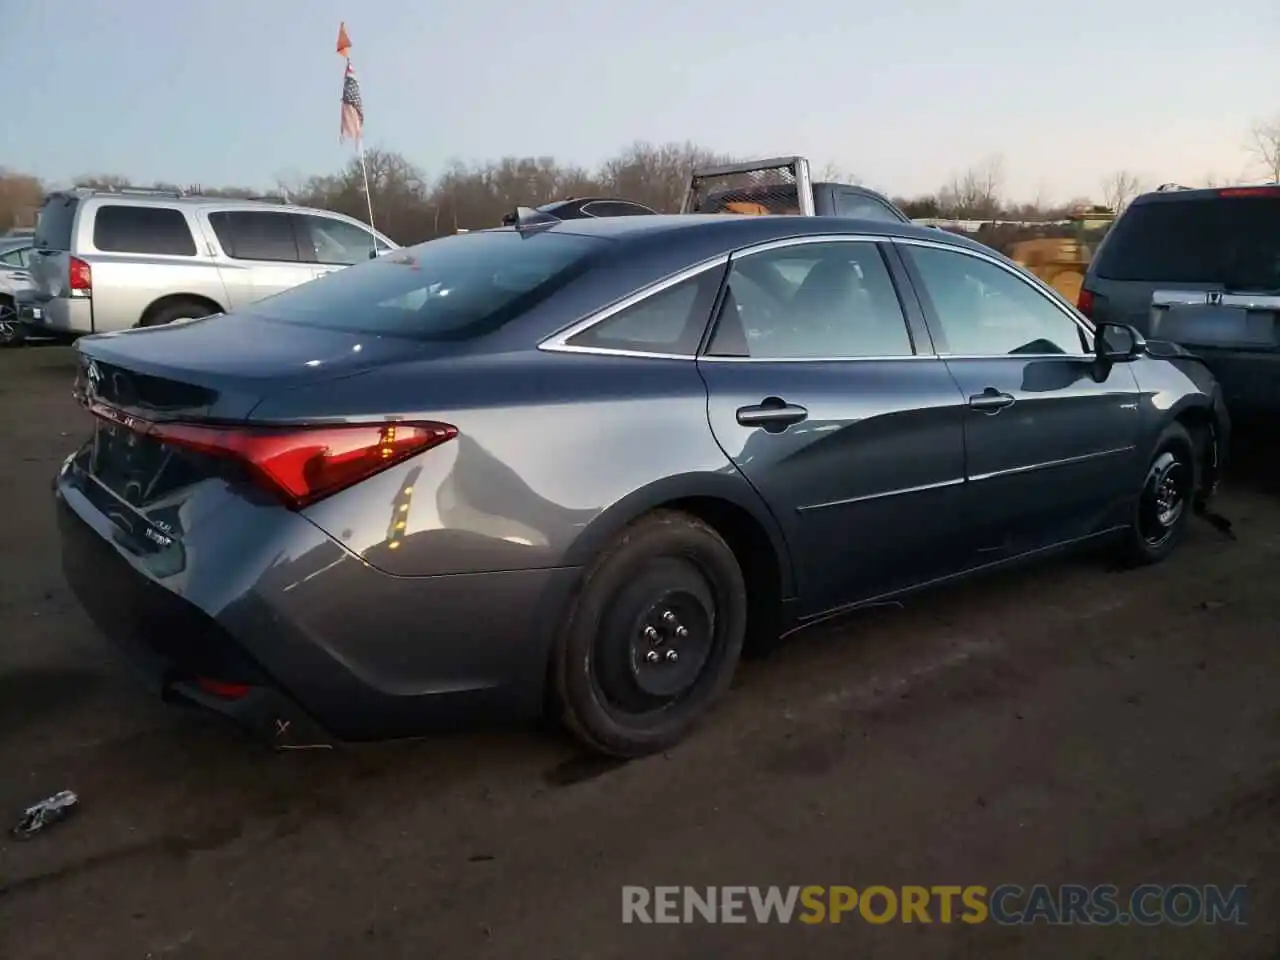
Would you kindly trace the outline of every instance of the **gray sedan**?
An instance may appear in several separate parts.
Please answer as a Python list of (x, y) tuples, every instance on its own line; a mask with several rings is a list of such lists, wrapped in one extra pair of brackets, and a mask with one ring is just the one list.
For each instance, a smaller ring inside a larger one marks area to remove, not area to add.
[(648, 216), (526, 223), (434, 240), (295, 288), (228, 315), (80, 339), (78, 386), (90, 438), (61, 468), (55, 486), (67, 579), (103, 631), (132, 654), (156, 692), (217, 710), (282, 745), (416, 735), (460, 719), (553, 711), (593, 750), (637, 757), (679, 742), (727, 689), (742, 650), (866, 604), (1076, 545), (1107, 544), (1129, 563), (1158, 562), (1175, 549), (1220, 477), (1230, 427), (1214, 379), (1195, 358), (1119, 325), (1097, 329), (1037, 279), (982, 245), (920, 227), (825, 218)]

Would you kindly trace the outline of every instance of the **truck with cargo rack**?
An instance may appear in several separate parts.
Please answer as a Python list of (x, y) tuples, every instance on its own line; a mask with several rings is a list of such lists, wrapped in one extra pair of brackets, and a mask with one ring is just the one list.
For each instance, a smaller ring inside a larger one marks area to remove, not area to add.
[(813, 182), (809, 160), (799, 155), (694, 169), (680, 211), (687, 214), (792, 215), (837, 217), (910, 224), (911, 219), (885, 196), (866, 187), (832, 182)]

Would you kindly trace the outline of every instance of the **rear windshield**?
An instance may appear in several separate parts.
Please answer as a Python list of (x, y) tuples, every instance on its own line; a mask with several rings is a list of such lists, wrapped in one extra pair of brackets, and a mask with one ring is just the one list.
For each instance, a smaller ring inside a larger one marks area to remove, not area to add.
[(40, 211), (34, 236), (35, 246), (40, 249), (61, 251), (70, 250), (71, 246), (73, 224), (79, 203), (78, 199), (73, 196), (55, 194), (47, 198)]
[(557, 233), (520, 234), (513, 230), (455, 235), (385, 254), (377, 259), (346, 268), (257, 302), (244, 312), (276, 321), (337, 330), (438, 341), (464, 340), (489, 333), (532, 308), (588, 269), (595, 253), (611, 242), (604, 239)]
[(1135, 204), (1114, 226), (1098, 256), (1095, 275), (1109, 280), (1220, 284), (1232, 289), (1280, 289), (1280, 197), (1239, 197), (1176, 200)]

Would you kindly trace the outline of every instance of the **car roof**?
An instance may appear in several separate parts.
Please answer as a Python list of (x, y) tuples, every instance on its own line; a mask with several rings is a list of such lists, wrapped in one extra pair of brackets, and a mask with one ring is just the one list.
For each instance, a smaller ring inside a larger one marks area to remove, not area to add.
[[(722, 214), (656, 214), (649, 216), (638, 216), (582, 219), (535, 226), (534, 230), (594, 237), (623, 242), (682, 240), (697, 241), (701, 244), (714, 245), (719, 241), (726, 249), (787, 238), (833, 234), (860, 235), (925, 240), (990, 253), (990, 248), (964, 237), (933, 228), (911, 224), (832, 217), (812, 217), (787, 215), (741, 216)], [(516, 230), (514, 226), (494, 230)]]
[(1135, 198), (1130, 205), (1171, 202), (1258, 197), (1280, 197), (1280, 183), (1257, 183), (1219, 187), (1190, 188), (1171, 184), (1161, 189), (1142, 194)]

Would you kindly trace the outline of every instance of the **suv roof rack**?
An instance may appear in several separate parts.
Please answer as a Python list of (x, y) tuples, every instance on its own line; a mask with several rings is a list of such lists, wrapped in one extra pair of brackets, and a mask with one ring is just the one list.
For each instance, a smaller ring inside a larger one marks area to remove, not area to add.
[(1194, 189), (1174, 182), (1170, 182), (1159, 185), (1156, 192), (1168, 192), (1189, 190)]
[[(256, 195), (242, 198), (249, 201), (283, 204), (288, 204), (292, 202), (286, 197), (275, 195), (264, 195), (258, 196)], [(237, 198), (228, 197), (224, 199), (232, 200)]]

